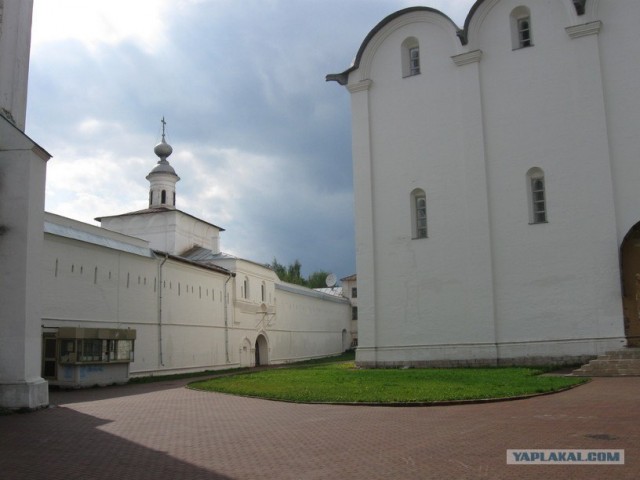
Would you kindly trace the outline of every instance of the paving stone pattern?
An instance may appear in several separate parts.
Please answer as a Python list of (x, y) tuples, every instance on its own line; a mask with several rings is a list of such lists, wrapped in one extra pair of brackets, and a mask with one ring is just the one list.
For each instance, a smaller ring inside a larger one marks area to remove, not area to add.
[[(562, 393), (515, 401), (485, 404), (431, 407), (371, 407), (291, 404), (194, 391), (184, 387), (186, 381), (172, 381), (143, 385), (130, 385), (50, 394), (53, 407), (31, 413), (0, 416), (0, 476), (1, 480), (138, 479), (468, 479), (640, 479), (640, 377), (594, 379), (591, 383)], [(543, 466), (506, 465), (506, 449), (550, 449), (624, 449), (626, 463), (622, 466), (605, 465)]]

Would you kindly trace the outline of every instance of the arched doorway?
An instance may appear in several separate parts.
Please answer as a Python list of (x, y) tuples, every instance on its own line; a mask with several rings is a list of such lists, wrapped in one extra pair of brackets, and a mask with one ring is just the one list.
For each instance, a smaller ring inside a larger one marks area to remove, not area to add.
[(640, 309), (640, 222), (632, 227), (625, 237), (620, 248), (620, 254), (623, 309), (624, 315), (624, 328), (628, 346), (640, 347), (640, 317), (639, 313)]
[(255, 366), (268, 365), (268, 346), (267, 341), (264, 335), (260, 334), (257, 338), (255, 344)]

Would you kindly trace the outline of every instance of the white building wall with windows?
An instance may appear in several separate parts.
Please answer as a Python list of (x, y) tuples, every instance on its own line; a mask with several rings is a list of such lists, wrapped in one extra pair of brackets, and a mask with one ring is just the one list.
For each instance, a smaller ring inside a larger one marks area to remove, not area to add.
[[(638, 220), (640, 196), (631, 190), (638, 184), (637, 135), (630, 135), (629, 125), (640, 125), (636, 96), (630, 89), (640, 78), (637, 48), (640, 35), (630, 22), (640, 17), (640, 4), (631, 1), (603, 2), (485, 0), (475, 3), (462, 30), (441, 12), (425, 7), (412, 7), (395, 13), (380, 22), (365, 39), (351, 69), (327, 77), (346, 86), (351, 93), (359, 312), (359, 346), (356, 359), (361, 365), (576, 362), (625, 344), (618, 250), (622, 237)], [(426, 199), (426, 239), (417, 231), (416, 191)], [(406, 46), (419, 47), (420, 72), (410, 75)], [(611, 135), (612, 125), (625, 125), (621, 132)], [(624, 94), (632, 98), (630, 108), (623, 108)]]
[[(350, 310), (348, 301), (300, 287), (282, 284), (271, 269), (257, 263), (223, 254), (215, 254), (201, 247), (183, 256), (170, 254), (150, 249), (148, 241), (48, 213), (45, 218), (44, 257), (42, 263), (42, 325), (45, 335), (55, 335), (69, 328), (119, 332), (134, 332), (134, 354), (126, 372), (117, 371), (121, 382), (130, 377), (281, 363), (342, 353), (343, 349), (343, 333), (349, 328)], [(57, 371), (46, 371), (50, 383), (71, 386), (118, 382), (107, 371), (122, 365), (106, 361), (84, 361), (78, 352), (76, 371), (69, 368), (72, 364), (57, 351)], [(84, 383), (73, 383), (88, 371), (93, 376)]]
[(278, 318), (275, 310), (277, 278), (268, 267), (237, 259), (238, 272), (228, 270), (205, 258), (217, 255), (222, 264), (219, 243), (221, 228), (176, 209), (175, 185), (179, 178), (167, 160), (173, 149), (163, 139), (153, 151), (161, 158), (146, 178), (150, 181), (149, 209), (101, 218), (101, 228), (43, 212), (46, 163), (51, 156), (24, 133), (31, 29), (32, 0), (0, 0), (0, 407), (35, 409), (48, 405), (48, 383), (72, 387), (123, 382), (134, 376), (268, 364), (272, 356), (278, 363), (341, 353), (350, 319), (349, 302), (311, 293), (309, 289), (283, 290), (284, 304), (310, 312), (309, 319), (285, 314)]

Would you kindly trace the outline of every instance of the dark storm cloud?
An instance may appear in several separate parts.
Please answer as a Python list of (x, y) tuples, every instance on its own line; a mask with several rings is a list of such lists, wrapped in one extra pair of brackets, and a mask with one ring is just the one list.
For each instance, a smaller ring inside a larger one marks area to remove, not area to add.
[[(117, 42), (87, 42), (74, 38), (41, 43), (32, 52), (27, 132), (55, 155), (49, 166), (47, 209), (86, 221), (96, 216), (144, 208), (147, 184), (144, 178), (156, 160), (152, 147), (160, 140), (160, 117), (167, 116), (167, 140), (175, 147), (170, 160), (183, 180), (178, 184), (179, 208), (226, 228), (222, 238), (222, 249), (256, 261), (269, 262), (275, 257), (284, 264), (300, 259), (305, 275), (319, 269), (333, 271), (340, 277), (355, 273), (349, 96), (344, 87), (325, 82), (324, 75), (347, 69), (367, 32), (387, 14), (416, 2), (378, 1), (309, 1), (289, 0), (203, 1), (186, 0), (166, 5), (151, 42), (138, 42), (134, 34)], [(468, 8), (472, 1), (452, 2)]]

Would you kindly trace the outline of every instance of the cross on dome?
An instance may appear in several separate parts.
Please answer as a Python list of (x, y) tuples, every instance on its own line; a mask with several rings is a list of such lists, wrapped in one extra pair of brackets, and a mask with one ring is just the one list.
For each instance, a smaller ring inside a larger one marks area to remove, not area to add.
[(175, 208), (175, 185), (180, 179), (173, 168), (166, 159), (174, 152), (172, 148), (165, 140), (166, 130), (165, 132), (166, 123), (164, 115), (161, 120), (162, 126), (162, 137), (161, 142), (154, 147), (154, 152), (160, 159), (151, 171), (146, 178), (150, 183), (149, 202), (149, 207), (164, 207)]

